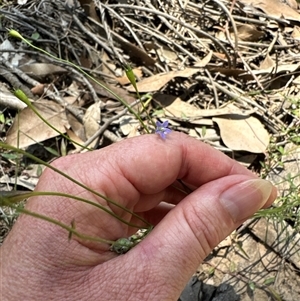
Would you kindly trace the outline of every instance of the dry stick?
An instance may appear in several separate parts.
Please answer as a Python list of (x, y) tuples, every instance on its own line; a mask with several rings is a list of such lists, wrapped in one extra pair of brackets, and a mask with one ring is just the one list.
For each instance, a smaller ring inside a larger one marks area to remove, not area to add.
[[(271, 120), (267, 118), (268, 111), (264, 108), (257, 104), (257, 103), (250, 100), (246, 97), (239, 95), (236, 94), (230, 91), (223, 86), (216, 82), (215, 81), (215, 85), (217, 89), (218, 89), (225, 94), (229, 96), (239, 103), (243, 105), (246, 103), (257, 108), (258, 109), (262, 112), (263, 112), (262, 117), (263, 118), (270, 123), (272, 121)], [(207, 83), (210, 83), (210, 80), (208, 78), (201, 76), (196, 77), (197, 80), (203, 81)], [(276, 125), (278, 128), (278, 124), (283, 125), (282, 121), (277, 119), (275, 116), (272, 116), (277, 123), (272, 122), (274, 127), (276, 128)], [(271, 128), (273, 132), (277, 130), (273, 129), (275, 128)]]
[(103, 134), (104, 137), (115, 143), (119, 142), (119, 141), (123, 140), (123, 139), (114, 134), (112, 131), (106, 129)]
[[(71, 105), (60, 96), (51, 91), (46, 88), (44, 90), (45, 96), (46, 96), (55, 101), (69, 111), (75, 117), (80, 119), (82, 115), (82, 112), (75, 107)], [(55, 86), (53, 84), (53, 88), (56, 90)]]
[[(249, 12), (251, 13), (249, 14), (260, 17), (267, 19), (273, 20), (280, 24), (284, 25), (282, 26), (287, 26), (291, 24), (291, 22), (287, 20), (282, 18), (278, 18), (273, 16), (269, 14), (270, 15), (264, 14), (266, 13), (259, 12), (259, 10), (253, 10)], [(245, 9), (244, 10), (247, 14), (247, 10)], [(266, 22), (265, 23), (266, 25)]]
[[(270, 83), (274, 81), (279, 79), (279, 78), (287, 76), (286, 72), (285, 74), (282, 74), (275, 77), (268, 81), (270, 82)], [(289, 72), (288, 75), (299, 75), (299, 71), (295, 71), (293, 72)]]
[[(264, 90), (264, 88), (250, 67), (246, 62), (240, 53), (238, 49), (238, 33), (236, 25), (234, 20), (231, 14), (225, 5), (217, 0), (213, 0), (220, 5), (220, 6), (228, 16), (230, 20), (232, 25), (235, 38), (234, 45), (230, 37), (230, 34), (228, 30), (228, 26), (226, 26), (226, 32), (227, 38), (229, 41), (234, 50), (235, 55), (234, 58), (234, 67), (236, 64), (236, 55), (238, 55), (241, 60), (248, 71), (252, 76), (255, 80), (257, 84), (261, 89), (262, 90)], [(231, 9), (235, 3), (235, 0), (232, 4)]]
[[(223, 3), (218, 0), (212, 0), (220, 6), (227, 15), (231, 22), (235, 38), (234, 42), (234, 46), (230, 36), (230, 35), (228, 32), (228, 22), (226, 25), (226, 30), (227, 38), (229, 41), (234, 51), (234, 56), (233, 65), (234, 69), (236, 65), (236, 55), (238, 51), (238, 33), (236, 25), (234, 20), (231, 14), (227, 8)], [(234, 0), (233, 4), (235, 2)]]
[(262, 26), (266, 25), (266, 21), (261, 21), (260, 19), (256, 19), (248, 17), (245, 17), (238, 15), (233, 14), (232, 17), (233, 15), (234, 20), (241, 21), (242, 21), (249, 24), (256, 24)]
[(179, 49), (179, 50), (187, 55), (192, 59), (196, 61), (199, 60), (193, 56), (189, 51), (181, 46), (170, 39), (162, 36), (158, 30), (150, 28), (149, 30), (147, 25), (143, 25), (127, 17), (124, 19), (130, 22), (139, 27), (149, 34), (166, 43), (166, 44), (170, 44), (175, 45), (173, 46)]
[[(270, 44), (257, 43), (253, 42), (240, 41), (239, 44), (243, 46), (251, 47), (268, 48), (270, 47)], [(296, 45), (274, 45), (273, 49), (283, 50), (291, 48), (292, 48)]]
[(233, 9), (236, 3), (236, 0), (233, 0), (230, 7), (230, 14), (232, 14)]
[[(88, 139), (83, 145), (85, 147), (87, 147), (89, 145), (96, 139), (103, 134), (104, 134), (107, 129), (113, 121), (118, 119), (122, 116), (128, 112), (128, 108), (125, 108), (125, 109), (116, 115), (107, 120), (101, 127), (97, 132), (95, 132), (93, 136)], [(119, 141), (119, 139), (115, 139), (116, 135), (114, 135), (115, 137), (112, 136), (110, 131), (107, 138), (111, 139), (109, 140), (115, 141), (115, 140)], [(132, 107), (134, 106), (140, 102), (140, 100), (136, 100), (131, 106)], [(80, 149), (79, 149), (78, 152), (82, 150)]]
[[(178, 32), (168, 21), (167, 19), (162, 16), (159, 16), (159, 18), (162, 22), (163, 23), (181, 39), (182, 41), (187, 42), (185, 37)], [(146, 1), (145, 3), (150, 9), (155, 10), (155, 8), (150, 2)], [(162, 4), (161, 6), (163, 7)]]
[[(29, 84), (33, 86), (43, 85), (41, 83), (35, 80), (30, 77), (25, 73), (19, 69), (13, 66), (7, 61), (2, 57), (0, 57), (0, 63), (2, 63), (9, 68), (15, 73), (23, 80)], [(95, 91), (93, 87), (89, 81), (79, 72), (73, 68), (66, 64), (63, 64), (65, 69), (69, 70), (73, 73), (74, 73), (86, 84), (92, 95), (95, 102), (99, 102), (99, 100)], [(49, 99), (53, 99), (59, 103), (69, 107), (70, 109), (70, 105), (67, 102), (56, 96), (51, 92), (47, 89), (45, 89), (44, 92)], [(18, 89), (21, 89), (29, 98), (33, 98), (33, 96), (30, 89), (28, 93), (28, 88), (21, 87)], [(58, 63), (54, 61), (55, 65), (60, 65)], [(6, 52), (5, 48), (4, 50), (0, 52)], [(47, 58), (52, 62), (51, 58)], [(36, 51), (31, 53), (36, 54)], [(16, 51), (14, 52), (20, 52), (18, 51), (20, 50)], [(72, 108), (71, 111), (73, 111)]]
[[(142, 43), (135, 33), (133, 29), (131, 27), (126, 21), (125, 18), (120, 15), (115, 11), (112, 9), (111, 9), (109, 5), (102, 4), (100, 5), (104, 7), (108, 10), (118, 19), (119, 19), (130, 32), (132, 36), (136, 42), (142, 50), (146, 51)], [(98, 0), (96, 2), (96, 6), (99, 1), (100, 0)]]
[[(65, 107), (75, 116), (78, 116), (79, 113), (78, 110), (71, 105), (69, 104), (59, 96), (56, 95), (48, 89), (46, 87), (44, 90), (45, 95), (51, 99), (54, 100), (61, 105)], [(25, 74), (25, 73), (18, 69), (14, 67), (14, 72), (18, 73), (23, 80), (30, 84), (34, 86), (42, 85), (41, 83), (31, 78)], [(28, 88), (24, 89), (22, 87), (20, 88), (29, 98), (33, 98), (33, 96), (31, 92), (28, 94)], [(66, 67), (68, 66), (63, 66)], [(1, 61), (1, 57), (0, 59)]]
[[(81, 78), (87, 85), (93, 96), (95, 92), (93, 88), (89, 81), (87, 81), (87, 79), (76, 70), (67, 64), (67, 63), (55, 61), (54, 59), (42, 53), (29, 50), (19, 50), (1, 49), (0, 52), (11, 52), (13, 53), (18, 52), (29, 53), (27, 54), (37, 55), (37, 54), (45, 59), (46, 59), (52, 63), (59, 66), (63, 66), (64, 68), (69, 70), (77, 75), (83, 76)], [(55, 101), (59, 104), (63, 106), (74, 115), (74, 116), (78, 118), (79, 116), (83, 114), (75, 107), (66, 102), (63, 98), (51, 91), (47, 88), (44, 89), (45, 96), (46, 96)], [(35, 86), (38, 85), (42, 85), (41, 83), (35, 80), (31, 81), (33, 82)], [(55, 88), (54, 85), (53, 88)], [(86, 70), (89, 71), (91, 70)]]
[[(95, 54), (95, 49), (92, 48), (88, 43), (78, 36), (74, 35), (76, 36), (72, 36), (73, 39), (77, 40), (88, 53), (91, 58), (93, 55), (93, 53), (91, 52), (91, 48)], [(93, 74), (102, 75), (100, 76), (106, 77), (110, 79), (115, 79), (115, 76), (111, 75), (109, 75), (106, 73), (96, 70), (92, 70), (88, 68), (81, 66), (80, 61), (78, 64), (83, 71)], [(112, 70), (106, 62), (102, 60), (100, 56), (98, 55), (98, 51), (97, 53), (97, 58), (101, 63), (105, 65), (106, 69), (107, 67), (114, 75), (114, 70)], [(70, 68), (72, 68), (71, 65)]]
[(30, 77), (25, 73), (19, 69), (15, 67), (10, 63), (2, 56), (1, 58), (0, 56), (0, 63), (1, 63), (8, 68), (13, 72), (25, 82), (31, 85), (32, 86), (36, 86), (40, 83)]
[[(210, 49), (202, 42), (201, 41), (199, 37), (192, 31), (189, 32), (189, 33), (192, 39), (192, 41), (196, 41), (205, 48), (210, 51)], [(166, 14), (169, 15), (171, 14), (167, 11), (165, 9), (162, 3), (160, 1), (161, 8), (162, 6)], [(191, 43), (190, 41), (191, 39), (187, 41), (187, 40), (184, 35), (183, 40), (187, 43)], [(188, 29), (183, 26), (181, 26), (182, 31), (185, 35), (184, 29)], [(175, 16), (172, 15), (172, 17), (178, 18), (177, 14), (175, 14)], [(185, 7), (187, 4), (188, 0), (186, 0)], [(196, 62), (198, 59), (199, 58), (196, 58)], [(175, 13), (177, 12), (178, 14), (178, 11), (175, 12)], [(178, 22), (177, 25), (179, 25)]]
[(144, 11), (158, 15), (160, 15), (185, 27), (202, 35), (208, 38), (209, 39), (223, 51), (227, 59), (229, 69), (231, 69), (231, 61), (230, 56), (227, 51), (225, 47), (215, 38), (206, 32), (189, 25), (165, 13), (161, 12), (157, 10), (153, 10), (145, 7), (135, 6), (136, 5), (118, 4), (114, 4), (116, 5), (111, 5), (111, 7), (118, 8), (129, 8)]
[[(14, 8), (11, 9), (15, 11), (15, 13), (13, 13), (6, 11), (0, 9), (0, 13), (4, 14), (5, 15), (7, 19), (9, 19), (13, 22), (21, 25), (20, 27), (30, 28), (31, 31), (34, 32), (36, 31), (36, 28), (29, 25), (29, 23), (32, 24), (36, 24), (38, 28), (38, 31), (43, 33), (51, 38), (57, 43), (57, 35), (51, 34), (49, 30), (50, 29), (46, 29), (42, 28), (45, 27), (45, 23), (42, 23), (32, 18), (26, 16), (19, 11)], [(67, 47), (69, 46), (69, 45), (63, 42), (61, 42), (61, 44)], [(20, 19), (25, 21), (28, 23), (23, 23), (19, 21)], [(9, 15), (14, 17), (15, 18), (11, 18), (6, 15)], [(56, 27), (60, 29), (61, 31), (61, 27), (57, 26)], [(39, 42), (42, 40), (36, 40)], [(35, 39), (29, 38), (33, 40)], [(54, 25), (56, 25), (55, 22)]]
[[(112, 36), (116, 39), (116, 41), (122, 45), (122, 44), (129, 45), (133, 45), (130, 42), (120, 35), (112, 31), (111, 32)], [(101, 28), (104, 29), (104, 26), (92, 18), (90, 17), (88, 17), (89, 20)], [(122, 59), (119, 57), (118, 57), (120, 60), (122, 63)], [(153, 59), (149, 57), (149, 58), (152, 62)]]
[[(231, 21), (233, 28), (235, 36), (235, 41), (236, 53), (239, 57), (248, 71), (252, 76), (255, 80), (259, 87), (263, 90), (265, 89), (260, 82), (250, 67), (246, 62), (240, 53), (237, 49), (238, 45), (238, 43), (236, 42), (238, 38), (237, 28), (236, 27), (235, 20), (233, 19), (231, 14), (223, 4), (219, 3), (219, 0), (213, 0), (216, 2), (221, 6), (228, 15)], [(273, 47), (277, 39), (276, 40), (274, 39), (271, 44), (268, 51), (270, 51)], [(230, 43), (232, 43), (230, 36), (228, 32), (228, 27), (226, 31)], [(234, 0), (231, 5), (231, 10), (233, 9), (233, 5), (234, 7), (236, 1)]]
[(242, 56), (239, 52), (238, 50), (237, 53), (239, 57), (248, 71), (252, 76), (256, 82), (258, 86), (259, 86), (262, 91), (266, 90), (265, 89), (262, 85), (258, 78), (257, 77), (253, 72), (249, 65), (246, 62)]
[(29, 97), (33, 98), (33, 95), (31, 91), (28, 87), (21, 83), (17, 76), (14, 75), (10, 70), (3, 68), (0, 67), (0, 75), (7, 80), (10, 84), (15, 90), (19, 89), (25, 92)]
[[(201, 5), (194, 3), (190, 1), (188, 4), (190, 9), (194, 12), (196, 10), (194, 10), (195, 8), (202, 12), (206, 12), (210, 14), (211, 15), (218, 15), (216, 16), (220, 17), (221, 13), (215, 9), (213, 9), (207, 8), (207, 3), (211, 1), (207, 1), (205, 3)], [(200, 13), (199, 16), (200, 17), (201, 17)]]
[(97, 7), (99, 8), (101, 21), (103, 25), (104, 30), (107, 38), (107, 42), (110, 47), (112, 50), (115, 56), (123, 66), (127, 65), (124, 59), (124, 57), (122, 57), (115, 47), (113, 41), (110, 28), (107, 23), (107, 17), (106, 19), (105, 9), (104, 5), (100, 5), (102, 4), (98, 1), (96, 1), (96, 3), (98, 2)]
[(92, 96), (95, 103), (101, 102), (100, 101), (100, 99), (99, 99), (95, 90), (90, 82), (84, 75), (74, 68), (66, 64), (64, 67), (66, 69), (72, 72), (82, 80), (86, 85), (91, 93)]
[(16, 110), (21, 110), (25, 108), (26, 108), (26, 106), (20, 99), (15, 96), (9, 91), (2, 91), (2, 89), (0, 86), (0, 106)]
[[(264, 77), (271, 77), (271, 79), (267, 85), (267, 82), (264, 89), (266, 89), (270, 86), (272, 81), (272, 77), (274, 78), (276, 76), (278, 67), (278, 57), (276, 54), (276, 60), (275, 69), (271, 70), (269, 74), (266, 76)], [(267, 56), (272, 51), (275, 44), (278, 39), (279, 35), (279, 34), (278, 30), (272, 41), (270, 45), (267, 50), (266, 55)], [(274, 75), (274, 76), (271, 75), (275, 74)]]
[(217, 90), (215, 84), (215, 82), (212, 77), (209, 71), (205, 68), (204, 70), (210, 80), (212, 87), (214, 95), (215, 103), (216, 108), (219, 108), (219, 100)]
[(88, 36), (94, 40), (97, 43), (110, 54), (113, 54), (113, 52), (107, 45), (105, 41), (101, 41), (96, 35), (92, 33), (88, 30), (86, 28), (77, 17), (76, 15), (73, 15), (73, 18), (78, 27)]
[[(77, 63), (77, 65), (81, 65), (81, 63), (80, 58), (79, 58), (77, 53), (73, 46), (73, 45), (70, 40), (70, 36), (68, 35), (66, 38), (70, 46), (73, 56), (74, 56)], [(89, 51), (89, 50), (84, 47), (83, 48), (83, 49)], [(83, 46), (82, 43), (81, 45)], [(72, 38), (74, 38), (73, 36)], [(69, 31), (70, 33), (70, 30)]]

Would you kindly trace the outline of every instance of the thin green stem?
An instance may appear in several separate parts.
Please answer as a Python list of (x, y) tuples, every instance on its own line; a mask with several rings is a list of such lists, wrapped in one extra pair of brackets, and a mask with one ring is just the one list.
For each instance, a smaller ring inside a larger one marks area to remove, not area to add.
[(47, 216), (33, 212), (23, 208), (19, 208), (19, 207), (12, 204), (8, 204), (10, 203), (8, 202), (4, 205), (11, 207), (20, 212), (28, 215), (33, 217), (41, 219), (56, 225), (68, 231), (69, 232), (69, 236), (74, 235), (80, 238), (85, 240), (89, 240), (108, 244), (110, 245), (114, 245), (116, 243), (113, 241), (104, 239), (97, 237), (87, 235), (79, 233), (74, 227), (70, 227), (63, 223), (57, 220), (51, 218)]
[(31, 109), (40, 119), (52, 129), (58, 133), (70, 142), (90, 151), (92, 150), (89, 148), (73, 140), (69, 137), (63, 133), (61, 132), (48, 122), (38, 111), (32, 104), (27, 97), (23, 92), (24, 91), (16, 90), (15, 93), (15, 95)]
[(9, 202), (12, 204), (16, 203), (28, 198), (35, 196), (56, 196), (68, 198), (73, 199), (89, 204), (98, 208), (104, 211), (115, 218), (127, 225), (131, 227), (139, 228), (139, 226), (133, 224), (128, 222), (122, 218), (120, 217), (112, 211), (99, 204), (80, 197), (64, 193), (56, 192), (46, 192), (32, 191), (34, 192), (29, 192), (25, 193), (17, 194), (10, 196), (6, 196), (1, 191), (0, 198), (0, 206), (4, 206)]
[[(149, 226), (151, 226), (151, 224), (137, 214), (107, 197), (101, 194), (86, 186), (80, 182), (74, 179), (53, 166), (29, 153), (25, 152), (25, 151), (4, 143), (0, 141), (0, 147), (1, 147), (12, 150), (25, 156), (47, 167), (66, 178), (74, 183), (90, 192), (95, 195), (105, 200), (109, 203), (114, 205), (119, 208), (131, 214)], [(139, 228), (138, 226), (135, 227)]]
[[(96, 207), (104, 211), (117, 219), (121, 222), (131, 227), (138, 228), (140, 228), (138, 226), (130, 223), (120, 217), (112, 211), (103, 206), (99, 204), (80, 197), (78, 197), (74, 195), (66, 193), (49, 191), (38, 191), (26, 192), (18, 193), (18, 191), (16, 191), (16, 195), (9, 196), (1, 195), (3, 193), (0, 193), (0, 206), (4, 206), (4, 203), (8, 202), (5, 200), (9, 200), (9, 202), (13, 204), (22, 201), (23, 199), (27, 199), (34, 196), (43, 196), (41, 195), (50, 196), (58, 196), (76, 200)], [(14, 191), (10, 191), (8, 192), (12, 192)]]
[(151, 133), (150, 132), (139, 115), (119, 96), (104, 85), (91, 76), (75, 64), (69, 61), (62, 59), (58, 58), (44, 50), (34, 45), (27, 40), (20, 34), (16, 31), (14, 30), (10, 30), (9, 33), (12, 36), (20, 39), (34, 49), (35, 49), (60, 62), (62, 62), (71, 66), (75, 68), (83, 74), (88, 78), (107, 91), (126, 107), (139, 121), (144, 129), (145, 129), (147, 133)]
[(130, 65), (126, 65), (128, 66), (124, 66), (124, 67), (127, 77), (134, 88), (136, 92), (137, 96), (140, 101), (140, 102), (142, 105), (143, 109), (145, 112), (147, 116), (148, 120), (150, 120), (150, 121), (154, 127), (156, 126), (154, 121), (153, 121), (146, 108), (143, 102), (139, 92), (138, 89), (136, 82), (135, 75)]

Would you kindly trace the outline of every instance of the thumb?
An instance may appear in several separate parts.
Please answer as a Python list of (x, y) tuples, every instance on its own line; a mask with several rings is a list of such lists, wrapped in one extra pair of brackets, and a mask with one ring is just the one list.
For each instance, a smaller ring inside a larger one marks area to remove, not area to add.
[[(159, 300), (176, 300), (191, 276), (196, 270), (199, 265), (211, 251), (218, 244), (244, 221), (265, 205), (270, 205), (276, 197), (276, 190), (270, 182), (260, 179), (253, 179), (248, 176), (232, 175), (208, 183), (202, 186), (189, 195), (174, 208), (169, 213), (142, 242), (126, 255), (133, 257), (135, 262), (144, 262), (143, 266), (148, 272), (147, 282), (151, 287), (151, 292), (156, 299), (162, 290), (165, 296), (161, 296)], [(165, 289), (160, 288), (163, 283)]]

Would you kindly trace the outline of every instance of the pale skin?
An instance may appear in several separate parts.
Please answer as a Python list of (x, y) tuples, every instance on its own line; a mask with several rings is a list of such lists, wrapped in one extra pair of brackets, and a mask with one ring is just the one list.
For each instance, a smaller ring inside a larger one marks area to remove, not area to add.
[[(74, 237), (68, 242), (68, 232), (52, 224), (24, 215), (19, 218), (0, 250), (1, 261), (0, 272), (1, 281), (0, 292), (0, 300), (142, 300), (146, 301), (169, 300), (177, 300), (189, 279), (212, 249), (242, 223), (260, 208), (270, 206), (276, 196), (276, 190), (268, 181), (253, 182), (257, 177), (238, 163), (212, 148), (181, 133), (171, 132), (164, 141), (157, 135), (145, 135), (137, 138), (129, 139), (98, 151), (69, 156), (56, 160), (53, 165), (74, 178), (139, 214), (155, 226), (154, 230), (139, 244), (122, 256), (109, 251), (109, 245), (80, 240)], [(89, 205), (58, 197), (35, 197), (28, 200), (27, 209), (38, 213), (45, 214), (70, 225), (71, 221), (75, 220), (77, 230), (86, 234), (112, 240), (131, 235), (136, 229), (127, 226), (104, 212)], [(95, 201), (112, 210), (130, 222), (142, 224), (137, 219), (77, 186), (48, 169), (42, 175), (36, 188), (37, 191), (56, 191), (69, 193)], [(187, 196), (175, 188), (177, 179), (180, 179), (194, 191)]]

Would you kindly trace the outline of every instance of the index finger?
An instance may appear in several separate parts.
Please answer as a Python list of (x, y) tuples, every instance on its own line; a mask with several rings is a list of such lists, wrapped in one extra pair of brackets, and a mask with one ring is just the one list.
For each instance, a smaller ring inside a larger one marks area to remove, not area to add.
[(144, 135), (136, 138), (125, 140), (122, 145), (115, 146), (113, 154), (110, 151), (110, 158), (114, 160), (111, 164), (117, 165), (122, 173), (134, 186), (139, 191), (146, 194), (151, 194), (159, 191), (170, 185), (177, 179), (181, 179), (186, 183), (195, 187), (198, 187), (206, 183), (225, 176), (237, 174), (246, 175), (255, 177), (255, 175), (237, 162), (206, 144), (184, 134), (177, 132), (173, 132), (167, 136), (166, 140), (162, 140), (158, 135)]
[[(119, 187), (123, 187), (122, 182), (122, 177), (126, 179), (124, 185), (128, 185), (128, 181), (138, 191), (143, 194), (152, 194), (157, 193), (169, 186), (177, 179), (181, 179), (190, 186), (198, 187), (206, 183), (225, 176), (237, 174), (247, 175), (255, 178), (255, 175), (235, 161), (206, 144), (179, 132), (171, 132), (164, 141), (157, 135), (145, 135), (125, 140), (96, 152), (92, 152), (85, 157), (86, 162), (81, 164), (81, 168), (86, 168), (93, 169), (92, 176), (100, 180), (99, 173), (104, 170), (105, 174), (109, 176), (109, 180)], [(104, 182), (105, 177), (101, 177)], [(98, 174), (97, 178), (94, 174)]]

